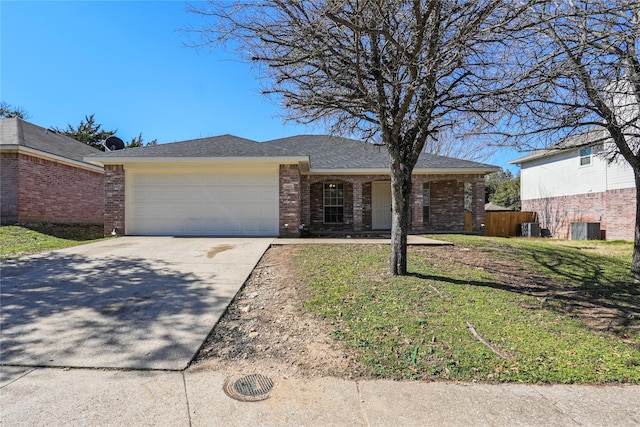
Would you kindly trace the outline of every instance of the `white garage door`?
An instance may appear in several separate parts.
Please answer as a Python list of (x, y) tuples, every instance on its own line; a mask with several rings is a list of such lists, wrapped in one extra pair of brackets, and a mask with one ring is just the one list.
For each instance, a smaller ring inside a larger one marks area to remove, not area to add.
[(210, 168), (206, 171), (200, 170), (163, 172), (159, 171), (127, 171), (126, 180), (126, 232), (131, 235), (172, 235), (271, 236), (278, 234), (278, 174), (277, 167), (263, 168), (253, 168), (250, 174), (229, 166), (222, 168)]

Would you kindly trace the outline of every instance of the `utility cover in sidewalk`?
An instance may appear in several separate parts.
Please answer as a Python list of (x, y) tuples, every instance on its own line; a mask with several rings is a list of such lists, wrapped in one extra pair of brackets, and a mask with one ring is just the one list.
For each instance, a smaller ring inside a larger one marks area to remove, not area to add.
[(223, 387), (224, 392), (230, 397), (237, 400), (246, 402), (263, 400), (269, 398), (269, 393), (272, 389), (274, 385), (273, 381), (269, 378), (260, 374), (253, 374), (239, 378), (233, 377), (227, 379)]

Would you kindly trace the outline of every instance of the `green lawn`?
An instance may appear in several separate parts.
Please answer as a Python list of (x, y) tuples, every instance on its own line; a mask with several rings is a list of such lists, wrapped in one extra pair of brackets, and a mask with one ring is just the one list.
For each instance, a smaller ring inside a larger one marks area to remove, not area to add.
[(11, 226), (6, 226), (0, 226), (0, 260), (8, 259), (77, 245), (87, 243), (103, 238), (103, 226), (55, 225)]
[(431, 237), (454, 242), (455, 247), (417, 247), (409, 249), (409, 277), (394, 277), (387, 274), (389, 247), (373, 245), (351, 246), (304, 246), (296, 260), (299, 273), (312, 289), (306, 308), (330, 321), (334, 337), (342, 342), (355, 360), (359, 375), (386, 378), (543, 383), (591, 383), (640, 382), (640, 286), (628, 279), (632, 245), (624, 242), (567, 242), (537, 239), (509, 239), (446, 235)]

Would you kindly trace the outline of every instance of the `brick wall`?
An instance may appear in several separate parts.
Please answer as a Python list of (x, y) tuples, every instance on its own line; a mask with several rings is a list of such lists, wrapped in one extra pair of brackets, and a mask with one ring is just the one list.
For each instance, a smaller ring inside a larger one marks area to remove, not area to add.
[(629, 188), (602, 192), (540, 199), (522, 200), (522, 211), (536, 211), (541, 227), (548, 229), (553, 237), (566, 239), (570, 238), (571, 222), (600, 222), (601, 230), (605, 231), (604, 235), (607, 240), (633, 240), (635, 219), (636, 199), (635, 188)]
[[(388, 181), (390, 177), (383, 175), (346, 176), (342, 175), (304, 175), (302, 179), (302, 205), (304, 206), (302, 219), (304, 223), (309, 225), (311, 231), (315, 233), (330, 232), (341, 232), (370, 231), (372, 227), (372, 202), (371, 198), (372, 190), (371, 182), (378, 180)], [(324, 224), (324, 213), (323, 186), (325, 182), (343, 183), (345, 192), (344, 207), (344, 224)], [(354, 200), (354, 195), (361, 194), (360, 200)], [(354, 213), (359, 214), (361, 218), (356, 218)]]
[[(457, 174), (453, 175), (439, 174), (432, 175), (414, 175), (413, 180), (412, 203), (412, 230), (416, 232), (447, 231), (459, 232), (464, 230), (464, 217), (465, 213), (464, 198), (464, 182), (473, 184), (472, 197), (473, 231), (481, 231), (484, 223), (485, 214), (484, 207), (484, 197), (485, 185), (484, 176), (480, 174), (474, 175)], [(426, 182), (431, 182), (431, 215), (429, 224), (423, 223), (423, 187)]]
[(300, 235), (301, 215), (301, 194), (300, 175), (298, 165), (280, 165), (279, 172), (279, 234), (283, 237), (296, 237)]
[(104, 229), (105, 235), (110, 235), (115, 228), (117, 235), (124, 235), (126, 231), (125, 226), (125, 174), (123, 165), (105, 165), (104, 170)]
[(634, 238), (634, 230), (636, 210), (636, 188), (627, 188), (625, 189), (611, 190), (607, 192), (606, 235), (606, 240), (627, 240), (632, 241)]
[[(309, 225), (313, 233), (332, 232), (372, 231), (372, 181), (390, 181), (389, 177), (384, 175), (349, 176), (339, 175), (332, 176), (306, 175), (301, 177), (302, 222)], [(431, 231), (464, 231), (464, 182), (470, 182), (474, 184), (473, 202), (474, 206), (474, 230), (479, 231), (484, 220), (484, 177), (480, 175), (464, 175), (414, 175), (411, 205), (411, 224), (410, 228), (412, 232)], [(340, 182), (344, 184), (345, 194), (345, 224), (324, 224), (323, 201), (323, 186), (324, 182)], [(431, 224), (423, 225), (423, 182), (432, 181), (432, 213)], [(358, 200), (354, 199), (359, 195)]]
[[(7, 199), (17, 201), (17, 221), (23, 223), (65, 223), (102, 224), (104, 211), (103, 196), (104, 190), (102, 173), (65, 164), (50, 160), (21, 153), (17, 153), (14, 157), (3, 159), (3, 177), (2, 187), (4, 212), (4, 197), (7, 190)], [(4, 162), (9, 163), (8, 182), (4, 181)], [(17, 184), (17, 197), (8, 186)]]
[(0, 193), (0, 220), (2, 224), (12, 224), (18, 222), (18, 153), (2, 153), (0, 159), (0, 182), (2, 187)]
[(464, 231), (464, 184), (462, 181), (450, 180), (444, 181), (435, 181), (431, 182), (431, 220), (429, 224), (423, 224), (424, 231)]

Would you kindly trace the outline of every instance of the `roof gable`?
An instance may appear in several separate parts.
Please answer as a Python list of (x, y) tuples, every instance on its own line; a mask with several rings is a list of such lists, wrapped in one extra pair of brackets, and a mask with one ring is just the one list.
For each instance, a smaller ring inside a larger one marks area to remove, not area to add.
[(542, 158), (555, 156), (571, 150), (576, 150), (601, 143), (608, 139), (608, 135), (604, 129), (593, 129), (583, 133), (565, 138), (558, 142), (543, 149), (536, 150), (526, 155), (509, 162), (509, 164), (523, 164)]
[(101, 151), (64, 135), (17, 118), (5, 118), (0, 120), (0, 144), (5, 145), (15, 145), (28, 148), (39, 152), (72, 160), (76, 162), (87, 163), (84, 159), (85, 156), (102, 153)]

